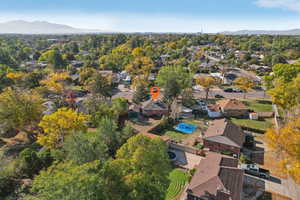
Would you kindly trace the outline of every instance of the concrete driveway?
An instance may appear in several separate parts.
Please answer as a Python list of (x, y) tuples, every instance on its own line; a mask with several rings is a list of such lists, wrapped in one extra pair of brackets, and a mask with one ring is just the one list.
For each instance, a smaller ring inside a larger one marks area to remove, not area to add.
[(299, 200), (300, 198), (300, 186), (297, 184), (291, 179), (279, 179), (275, 177), (271, 177), (271, 179), (269, 180), (264, 179), (257, 177), (249, 175), (245, 175), (244, 179), (244, 183), (243, 200), (254, 200), (259, 196), (265, 191), (291, 198), (291, 199), (295, 200)]
[(280, 194), (284, 196), (290, 197), (291, 199), (296, 200), (300, 200), (300, 186), (294, 182), (291, 178), (285, 179), (280, 179), (281, 182), (273, 181), (272, 182), (272, 177), (270, 181), (269, 180), (265, 181), (265, 190)]

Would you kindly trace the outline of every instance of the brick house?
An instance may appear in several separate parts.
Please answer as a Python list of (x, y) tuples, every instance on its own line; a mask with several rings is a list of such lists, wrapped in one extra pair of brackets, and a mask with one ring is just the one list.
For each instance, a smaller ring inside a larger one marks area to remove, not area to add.
[(228, 117), (248, 117), (249, 115), (249, 109), (241, 102), (235, 99), (223, 99), (225, 100), (221, 100), (216, 103), (220, 109), (223, 115), (223, 116)]
[(219, 152), (229, 151), (237, 155), (239, 155), (242, 147), (245, 141), (245, 136), (243, 130), (238, 126), (227, 119), (217, 119), (219, 120), (214, 120), (208, 128), (202, 137), (204, 147), (210, 149), (210, 151)]
[(196, 171), (186, 191), (187, 193), (187, 200), (240, 200), (242, 191), (243, 183), (244, 171), (237, 168), (238, 164), (238, 160), (233, 158), (228, 157), (220, 154), (209, 152), (207, 156), (201, 160), (199, 164), (195, 167)]

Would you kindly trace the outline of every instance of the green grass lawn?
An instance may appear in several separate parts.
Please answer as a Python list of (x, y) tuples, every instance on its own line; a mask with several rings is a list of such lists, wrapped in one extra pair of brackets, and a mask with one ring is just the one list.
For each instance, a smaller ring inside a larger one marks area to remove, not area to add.
[(167, 131), (164, 135), (164, 136), (168, 136), (173, 140), (177, 142), (180, 142), (184, 139), (190, 135), (188, 134), (186, 134), (174, 131)]
[(255, 111), (253, 112), (270, 112), (274, 111), (272, 109), (272, 103), (270, 101), (262, 100), (250, 100), (246, 101), (243, 101), (243, 103), (250, 109)]
[(187, 182), (189, 178), (189, 176), (188, 172), (179, 169), (175, 169), (170, 173), (169, 177), (170, 181), (171, 181), (169, 187), (167, 191), (167, 194), (165, 200), (175, 200), (182, 191), (184, 189), (185, 185)]
[(241, 119), (231, 118), (232, 121), (236, 124), (242, 126), (251, 128), (258, 129), (262, 131), (266, 131), (267, 129), (272, 127), (272, 118), (269, 118), (262, 121), (246, 119)]

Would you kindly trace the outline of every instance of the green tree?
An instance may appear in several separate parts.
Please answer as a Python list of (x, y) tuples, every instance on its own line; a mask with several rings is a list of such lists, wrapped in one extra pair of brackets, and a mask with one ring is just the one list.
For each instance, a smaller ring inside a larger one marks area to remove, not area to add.
[[(165, 199), (165, 196), (169, 183), (168, 177), (171, 170), (170, 162), (168, 157), (166, 144), (160, 138), (152, 139), (143, 135), (138, 135), (130, 138), (118, 151), (115, 159), (107, 163), (104, 169), (104, 177), (105, 191), (109, 199), (122, 200), (120, 199), (137, 200), (135, 199), (144, 200), (161, 200)], [(114, 190), (118, 187), (118, 191)]]
[(126, 114), (128, 111), (129, 107), (127, 99), (120, 97), (116, 98), (115, 97), (112, 101), (112, 108), (118, 116)]
[(144, 101), (149, 99), (149, 92), (147, 88), (144, 84), (138, 84), (135, 91), (133, 95), (133, 102), (137, 104), (138, 104)]
[(63, 149), (66, 151), (67, 155), (67, 159), (75, 162), (76, 164), (80, 165), (89, 162), (97, 160), (101, 160), (104, 161), (108, 158), (107, 151), (107, 146), (102, 142), (104, 141), (100, 140), (96, 133), (92, 132), (85, 133), (81, 132), (79, 133), (73, 134), (67, 139), (63, 145)]
[(118, 128), (116, 122), (112, 119), (105, 117), (101, 119), (97, 130), (97, 133), (101, 139), (107, 146), (109, 155), (112, 156), (116, 153), (117, 149), (121, 146), (119, 142), (121, 133), (117, 130)]
[(60, 163), (52, 166), (46, 170), (41, 172), (38, 176), (36, 176), (33, 182), (31, 190), (33, 195), (25, 197), (26, 200), (71, 200), (77, 199), (84, 200), (105, 200), (103, 190), (103, 183), (101, 175), (101, 165), (99, 161), (94, 161), (81, 165), (77, 166), (70, 162)]

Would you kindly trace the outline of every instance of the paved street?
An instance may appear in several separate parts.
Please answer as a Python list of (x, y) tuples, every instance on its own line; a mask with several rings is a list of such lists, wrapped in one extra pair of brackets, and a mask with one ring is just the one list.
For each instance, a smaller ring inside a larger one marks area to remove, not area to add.
[[(209, 93), (209, 98), (215, 98), (213, 97), (217, 94), (224, 96), (226, 98), (240, 98), (240, 99), (244, 98), (245, 93), (231, 93), (225, 92), (221, 89), (211, 89)], [(246, 98), (249, 99), (262, 99), (267, 97), (267, 96), (264, 91), (254, 91), (246, 93)], [(206, 92), (202, 90), (194, 90), (194, 96), (197, 98), (205, 98)]]

